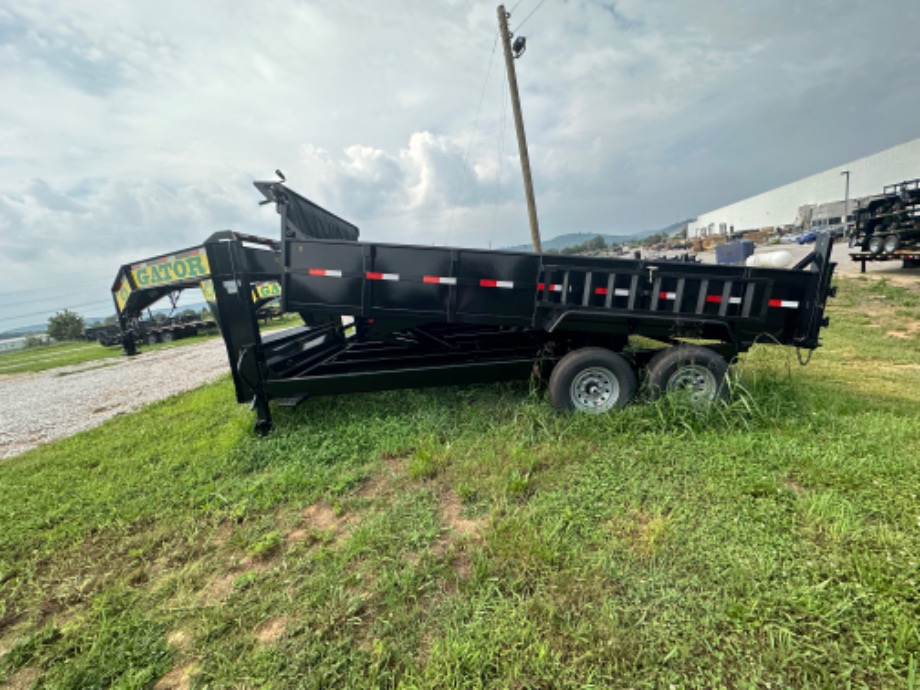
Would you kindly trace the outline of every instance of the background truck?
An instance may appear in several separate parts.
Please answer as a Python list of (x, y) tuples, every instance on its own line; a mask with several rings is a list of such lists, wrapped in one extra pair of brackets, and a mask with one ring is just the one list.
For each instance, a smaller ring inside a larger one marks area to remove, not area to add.
[[(650, 260), (601, 258), (359, 242), (359, 229), (275, 181), (254, 184), (281, 216), (281, 239), (273, 240), (226, 231), (214, 234), (202, 246), (121, 267), (112, 289), (123, 329), (140, 311), (171, 290), (200, 284), (223, 335), (238, 402), (251, 403), (257, 414), (256, 431), (267, 432), (271, 426), (271, 401), (292, 406), (309, 396), (529, 378), (534, 372), (547, 378), (550, 401), (560, 409), (602, 413), (630, 402), (643, 384), (652, 396), (679, 391), (703, 400), (722, 396), (728, 362), (761, 341), (811, 350), (818, 347), (834, 265), (830, 259), (833, 239), (820, 236), (812, 252), (791, 270)], [(267, 281), (278, 281), (282, 311), (301, 315), (303, 326), (263, 335), (257, 319), (258, 303), (252, 287)], [(125, 349), (135, 346), (126, 330)]]
[(903, 260), (905, 268), (920, 267), (920, 180), (916, 179), (886, 186), (882, 195), (871, 200), (855, 212), (855, 226), (851, 240), (851, 247), (857, 250), (850, 253), (851, 259), (861, 262), (864, 273), (866, 261)]

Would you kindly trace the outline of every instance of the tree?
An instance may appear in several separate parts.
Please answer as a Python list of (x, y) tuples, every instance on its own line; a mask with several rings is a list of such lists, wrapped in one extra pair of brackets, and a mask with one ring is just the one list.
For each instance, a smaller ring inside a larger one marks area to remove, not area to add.
[(47, 331), (48, 335), (52, 338), (59, 341), (66, 340), (76, 340), (82, 335), (84, 328), (84, 321), (83, 317), (76, 313), (66, 309), (49, 318), (48, 322)]

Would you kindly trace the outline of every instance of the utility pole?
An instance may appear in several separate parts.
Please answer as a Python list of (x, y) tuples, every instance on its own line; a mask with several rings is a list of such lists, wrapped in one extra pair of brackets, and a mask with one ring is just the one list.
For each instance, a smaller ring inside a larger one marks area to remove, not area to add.
[(843, 222), (845, 234), (849, 235), (848, 213), (849, 203), (849, 193), (850, 171), (846, 170), (839, 173), (846, 176), (845, 187), (845, 201)]
[(528, 152), (514, 64), (514, 58), (510, 41), (511, 35), (508, 27), (507, 20), (510, 15), (505, 11), (504, 5), (500, 5), (497, 9), (500, 33), (503, 45), (508, 81), (511, 95), (519, 152), (521, 162), (530, 226), (533, 248), (536, 253), (542, 253), (542, 248), (539, 230)]

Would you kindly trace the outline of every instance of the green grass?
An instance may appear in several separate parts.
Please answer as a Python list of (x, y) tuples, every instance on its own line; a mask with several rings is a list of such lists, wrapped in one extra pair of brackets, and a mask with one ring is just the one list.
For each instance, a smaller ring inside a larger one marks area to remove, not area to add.
[[(0, 375), (30, 372), (37, 372), (60, 367), (79, 365), (100, 360), (105, 366), (105, 360), (119, 357), (123, 350), (119, 347), (105, 347), (97, 342), (82, 342), (70, 341), (0, 354)], [(152, 351), (181, 347), (214, 339), (219, 334), (215, 331), (180, 340), (152, 345), (140, 344), (139, 349), (143, 351)], [(262, 329), (268, 331), (290, 327), (300, 322), (299, 317), (290, 315), (272, 321)]]
[(730, 405), (696, 411), (668, 401), (636, 405), (606, 417), (559, 416), (525, 384), (355, 395), (308, 401), (295, 410), (277, 409), (275, 431), (264, 440), (251, 435), (252, 413), (235, 404), (228, 379), (0, 463), (0, 680), (51, 688), (150, 687), (160, 678), (197, 687), (607, 688), (817, 687), (917, 688), (920, 617), (920, 444), (916, 435), (920, 382), (917, 292), (855, 280), (842, 283), (824, 346), (803, 369), (791, 350), (759, 346), (744, 359)]
[(29, 372), (36, 372), (58, 367), (83, 364), (89, 362), (117, 357), (121, 352), (120, 348), (106, 348), (96, 342), (75, 342), (67, 341), (34, 348), (30, 348), (7, 353), (0, 354), (0, 375)]

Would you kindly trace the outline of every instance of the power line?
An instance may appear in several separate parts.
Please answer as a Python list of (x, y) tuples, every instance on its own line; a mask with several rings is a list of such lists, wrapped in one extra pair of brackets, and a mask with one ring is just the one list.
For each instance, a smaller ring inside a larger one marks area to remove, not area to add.
[[(34, 299), (26, 300), (16, 300), (14, 304), (0, 305), (1, 306), (6, 308), (39, 302), (46, 302), (60, 299), (60, 295), (50, 295), (43, 297), (38, 297)], [(70, 298), (75, 294), (80, 294), (89, 290), (93, 292), (100, 292), (96, 289), (90, 288), (87, 290), (83, 290), (69, 293)], [(7, 295), (0, 294), (0, 298)]]
[(8, 321), (47, 314), (52, 311), (57, 312), (67, 309), (73, 309), (81, 307), (92, 306), (102, 304), (113, 305), (109, 299), (104, 301), (101, 301), (85, 303), (50, 309), (8, 317), (4, 317), (0, 318), (0, 321)]
[(517, 33), (523, 25), (543, 4), (546, 0), (540, 0), (536, 7), (516, 26), (512, 33)]
[[(489, 61), (473, 126), (462, 164), (463, 170), (465, 174), (467, 170), (467, 165), (478, 126), (488, 83), (499, 37), (497, 32), (496, 32)], [(456, 210), (456, 204), (452, 207), (445, 239), (445, 245), (449, 244), (454, 217)]]

